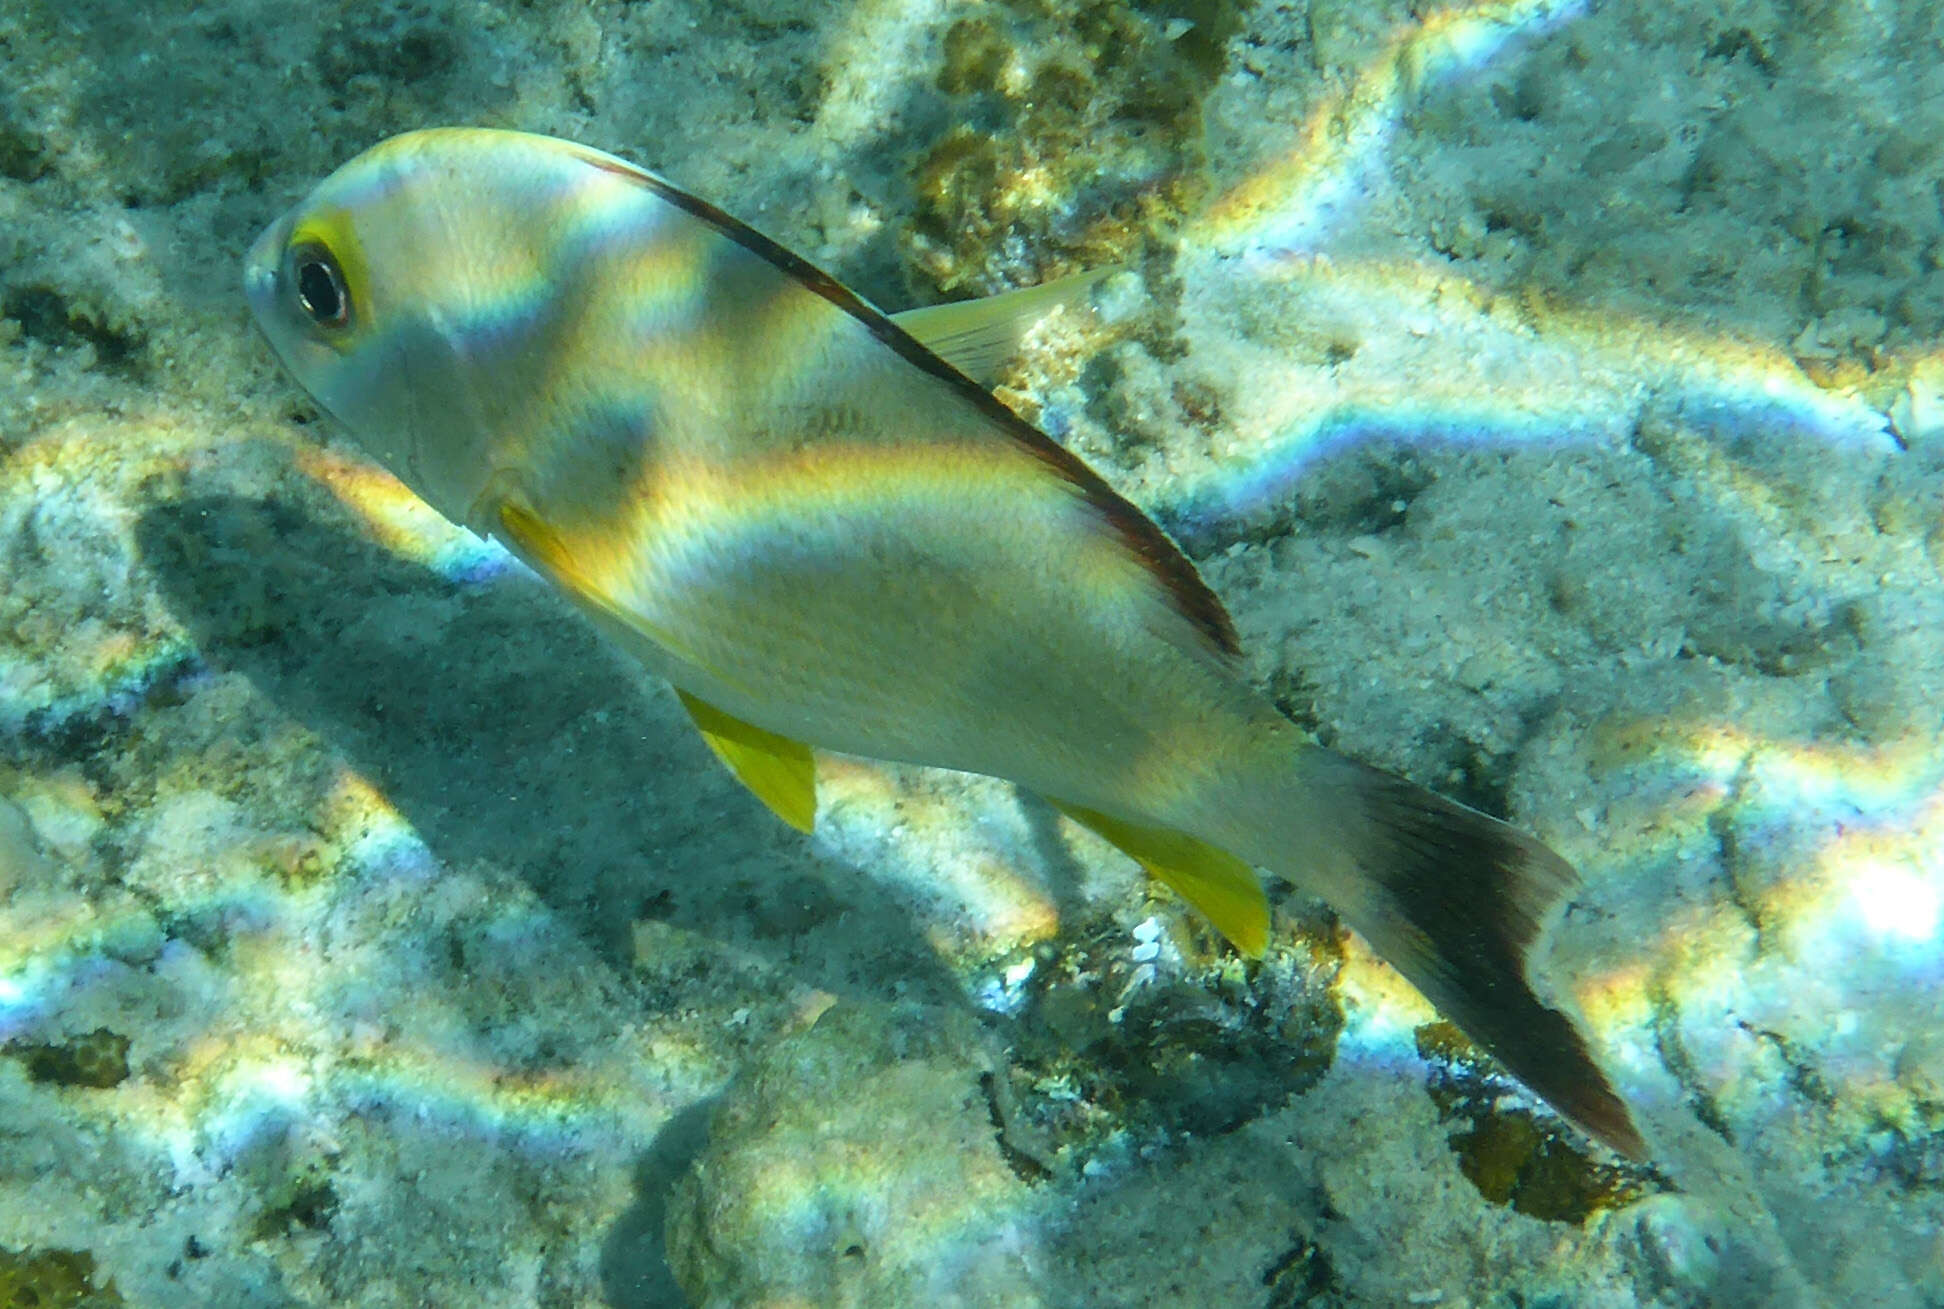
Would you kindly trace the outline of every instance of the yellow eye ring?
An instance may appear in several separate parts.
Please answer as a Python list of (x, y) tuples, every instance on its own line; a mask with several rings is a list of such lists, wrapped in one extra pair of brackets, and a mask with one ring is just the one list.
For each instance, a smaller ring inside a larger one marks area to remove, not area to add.
[(298, 304), (315, 325), (328, 331), (340, 330), (350, 323), (352, 311), (351, 299), (341, 265), (327, 248), (313, 241), (292, 246), (288, 256), (288, 276)]

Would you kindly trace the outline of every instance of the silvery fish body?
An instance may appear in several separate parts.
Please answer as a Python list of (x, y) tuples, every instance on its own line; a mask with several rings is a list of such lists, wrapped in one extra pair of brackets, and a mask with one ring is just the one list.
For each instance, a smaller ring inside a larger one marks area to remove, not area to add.
[(1269, 916), (1252, 864), (1288, 876), (1327, 898), (1440, 1007), (1567, 1114), (1628, 1154), (1643, 1144), (1568, 1020), (1532, 996), (1523, 961), (1546, 913), (1574, 880), (1560, 859), (1514, 829), (1313, 745), (1240, 675), (1230, 620), (1191, 565), (1146, 516), (954, 365), (955, 322), (1005, 321), (974, 307), (889, 318), (795, 255), (653, 174), (585, 146), (515, 133), (451, 128), (396, 137), (346, 165), (264, 233), (249, 255), (245, 286), (259, 322), (291, 372), (360, 444), (446, 517), (500, 538), (577, 602), (608, 635), (677, 687), (716, 752), (782, 816), (806, 828), (814, 815), (812, 746), (1004, 777), (1043, 795), (1175, 885), (1244, 950), (1261, 951)]

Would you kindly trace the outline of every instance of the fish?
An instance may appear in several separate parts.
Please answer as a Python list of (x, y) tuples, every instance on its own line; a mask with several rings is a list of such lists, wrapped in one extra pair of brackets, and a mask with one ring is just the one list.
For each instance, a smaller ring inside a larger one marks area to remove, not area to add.
[(1261, 956), (1272, 932), (1262, 869), (1320, 897), (1449, 1019), (1562, 1116), (1625, 1157), (1645, 1159), (1646, 1143), (1573, 1018), (1539, 998), (1527, 974), (1535, 940), (1579, 880), (1563, 858), (1521, 830), (1316, 743), (1248, 680), (1229, 613), (1167, 533), (1084, 462), (995, 397), (989, 374), (1032, 320), (1089, 294), (1091, 275), (978, 300), (887, 314), (799, 255), (655, 173), (595, 148), (535, 134), (460, 127), (413, 131), (379, 143), (333, 172), (254, 241), (242, 279), (255, 320), (291, 376), (364, 450), (443, 516), (503, 545), (566, 595), (605, 636), (671, 685), (710, 749), (778, 818), (807, 833), (815, 824), (819, 749), (1006, 779), (1107, 840), (1180, 895), (1244, 955)]

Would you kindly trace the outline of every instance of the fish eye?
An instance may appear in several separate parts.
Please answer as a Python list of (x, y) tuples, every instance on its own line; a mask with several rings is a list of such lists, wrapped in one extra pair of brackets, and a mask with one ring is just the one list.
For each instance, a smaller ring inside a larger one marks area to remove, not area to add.
[(342, 328), (349, 322), (351, 310), (350, 297), (341, 268), (329, 251), (320, 245), (308, 244), (292, 249), (289, 265), (298, 303), (317, 326), (328, 329)]

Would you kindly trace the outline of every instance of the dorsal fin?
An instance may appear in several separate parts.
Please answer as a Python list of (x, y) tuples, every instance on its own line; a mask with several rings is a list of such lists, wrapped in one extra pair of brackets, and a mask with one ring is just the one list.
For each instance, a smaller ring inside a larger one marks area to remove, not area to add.
[(906, 310), (890, 316), (893, 322), (954, 367), (982, 386), (992, 386), (1002, 365), (1016, 353), (1027, 331), (1056, 308), (1079, 304), (1093, 285), (1121, 269), (1111, 266), (981, 298)]
[(1117, 493), (1084, 462), (1013, 412), (985, 389), (883, 313), (814, 265), (717, 207), (632, 164), (585, 147), (580, 156), (591, 166), (639, 185), (701, 221), (852, 317), (904, 360), (947, 385), (1061, 479), (1066, 480), (1160, 586), (1170, 606), (1221, 656), (1239, 655), (1239, 644), (1231, 618), (1192, 564), (1169, 537), (1138, 508)]

